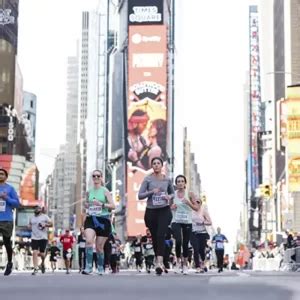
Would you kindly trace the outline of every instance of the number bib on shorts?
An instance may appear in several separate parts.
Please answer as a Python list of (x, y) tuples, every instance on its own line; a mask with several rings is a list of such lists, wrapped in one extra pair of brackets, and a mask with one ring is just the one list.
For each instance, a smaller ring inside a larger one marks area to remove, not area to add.
[(80, 242), (79, 245), (80, 248), (85, 248), (86, 244), (85, 242)]
[(135, 252), (141, 252), (141, 248), (139, 247), (135, 247)]
[(151, 244), (147, 244), (146, 247), (147, 250), (149, 250), (153, 248), (153, 245)]
[(88, 214), (91, 216), (100, 216), (102, 212), (102, 207), (100, 206), (90, 206), (88, 209)]
[(184, 212), (176, 211), (175, 216), (175, 222), (180, 223), (189, 223), (189, 214), (186, 212)]
[(0, 200), (0, 212), (5, 212), (6, 210), (6, 201), (2, 200)]
[(152, 197), (152, 202), (153, 206), (161, 206), (166, 204), (166, 200), (162, 197), (166, 195), (165, 194), (163, 191), (162, 193), (156, 194), (155, 193)]

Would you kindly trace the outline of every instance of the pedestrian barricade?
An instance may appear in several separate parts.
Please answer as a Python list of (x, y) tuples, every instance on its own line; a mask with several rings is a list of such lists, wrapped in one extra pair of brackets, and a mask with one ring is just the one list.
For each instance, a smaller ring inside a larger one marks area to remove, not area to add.
[(281, 256), (277, 256), (275, 257), (270, 258), (262, 257), (253, 257), (252, 262), (254, 271), (279, 271), (280, 268)]
[(281, 266), (281, 270), (286, 271), (296, 271), (300, 270), (300, 247), (297, 247), (293, 248), (287, 248), (284, 252), (283, 260)]

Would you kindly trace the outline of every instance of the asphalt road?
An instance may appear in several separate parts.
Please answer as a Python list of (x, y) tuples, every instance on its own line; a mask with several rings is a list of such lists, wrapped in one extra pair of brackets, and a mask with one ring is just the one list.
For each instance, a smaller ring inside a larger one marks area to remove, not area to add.
[(221, 274), (214, 273), (202, 274), (195, 274), (191, 273), (187, 276), (174, 274), (169, 274), (158, 277), (153, 274), (148, 275), (144, 273), (138, 274), (135, 272), (131, 271), (129, 272), (124, 272), (114, 275), (113, 274), (101, 276), (94, 275), (90, 276), (85, 276), (74, 272), (73, 274), (67, 275), (61, 272), (52, 274), (53, 273), (40, 274), (34, 277), (29, 273), (14, 273), (8, 277), (0, 277), (0, 299), (42, 300), (55, 299), (59, 300), (92, 299), (100, 299), (103, 297), (108, 300), (132, 300), (136, 299), (147, 300), (157, 300), (161, 299), (184, 300), (192, 299), (231, 300), (237, 299), (242, 300), (254, 299), (261, 300), (289, 300), (300, 299), (300, 273), (283, 273), (229, 272)]

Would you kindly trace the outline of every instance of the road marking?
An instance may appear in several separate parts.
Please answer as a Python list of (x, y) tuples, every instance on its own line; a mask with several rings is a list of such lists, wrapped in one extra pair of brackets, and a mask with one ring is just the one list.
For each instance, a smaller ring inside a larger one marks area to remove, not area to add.
[(237, 272), (236, 274), (241, 277), (249, 277), (252, 275), (245, 273), (241, 272)]

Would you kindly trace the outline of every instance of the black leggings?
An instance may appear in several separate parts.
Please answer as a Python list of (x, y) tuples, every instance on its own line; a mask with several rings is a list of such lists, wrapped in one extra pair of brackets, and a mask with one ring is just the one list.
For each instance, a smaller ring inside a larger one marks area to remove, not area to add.
[(173, 235), (175, 239), (176, 243), (176, 257), (179, 258), (181, 257), (181, 250), (183, 253), (183, 257), (186, 258), (188, 257), (188, 253), (189, 247), (188, 249), (191, 234), (192, 230), (192, 224), (188, 224), (172, 223), (172, 227)]
[(12, 257), (13, 251), (11, 243), (11, 237), (7, 237), (3, 236), (3, 242), (6, 249), (7, 255), (8, 263), (11, 263), (12, 261)]
[(219, 250), (215, 250), (216, 255), (217, 259), (217, 267), (221, 270), (223, 270), (224, 258), (224, 249), (217, 249)]
[(198, 268), (200, 267), (200, 263), (199, 256), (200, 255), (202, 262), (204, 262), (206, 257), (206, 255), (205, 251), (207, 243), (208, 235), (207, 233), (196, 233), (192, 232), (191, 237), (191, 243), (193, 247), (194, 253), (194, 257), (195, 267)]
[(80, 248), (79, 246), (78, 251), (78, 256), (79, 266), (80, 270), (85, 269), (86, 259), (85, 252), (85, 248)]
[(143, 259), (142, 253), (140, 252), (136, 252), (134, 255), (136, 262), (136, 266), (142, 267)]
[(146, 209), (144, 220), (145, 220), (145, 224), (149, 229), (152, 236), (153, 248), (154, 248), (155, 256), (164, 256), (165, 244), (165, 237), (168, 230), (168, 227), (172, 219), (172, 214), (169, 206), (165, 207), (156, 209)]

